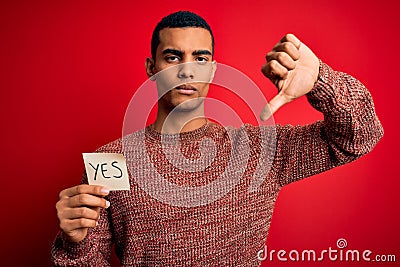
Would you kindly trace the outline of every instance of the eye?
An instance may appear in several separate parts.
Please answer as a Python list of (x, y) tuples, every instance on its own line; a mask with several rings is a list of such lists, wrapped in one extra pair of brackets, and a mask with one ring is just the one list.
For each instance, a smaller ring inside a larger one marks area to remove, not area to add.
[(204, 57), (197, 57), (196, 60), (196, 62), (204, 64), (204, 63), (208, 62), (208, 58)]
[(166, 59), (167, 62), (172, 63), (177, 62), (181, 59), (177, 56), (167, 56)]

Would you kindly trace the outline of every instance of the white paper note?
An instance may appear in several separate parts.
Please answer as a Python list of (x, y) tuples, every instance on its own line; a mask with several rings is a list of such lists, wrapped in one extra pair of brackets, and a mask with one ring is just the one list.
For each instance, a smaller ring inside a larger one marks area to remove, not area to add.
[(126, 159), (122, 154), (116, 153), (83, 153), (83, 158), (88, 179), (88, 183), (91, 185), (102, 185), (106, 187), (111, 190), (130, 190), (129, 178), (126, 163)]

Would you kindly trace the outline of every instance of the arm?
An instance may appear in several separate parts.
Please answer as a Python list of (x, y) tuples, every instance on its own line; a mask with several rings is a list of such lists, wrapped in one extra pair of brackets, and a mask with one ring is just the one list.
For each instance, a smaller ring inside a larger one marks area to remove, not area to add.
[[(60, 198), (56, 206), (61, 230), (56, 238), (52, 248), (52, 258), (54, 266), (110, 266), (110, 261), (112, 238), (106, 207), (109, 205), (103, 197), (109, 193), (101, 187), (83, 184), (61, 191)], [(86, 180), (86, 175), (83, 179)]]
[[(105, 199), (109, 194), (109, 190), (102, 186), (94, 185), (88, 185), (88, 180), (85, 172), (82, 179), (83, 184), (63, 190), (60, 194), (60, 200), (56, 203), (57, 213), (61, 230), (57, 236), (52, 248), (52, 261), (55, 266), (110, 266), (111, 253), (111, 249), (114, 239), (112, 232), (112, 223), (108, 209), (110, 202)], [(110, 152), (121, 153), (121, 138), (96, 150), (96, 152)]]
[(357, 80), (350, 75), (332, 70), (329, 66), (321, 62), (318, 81), (313, 88), (307, 95), (308, 99), (312, 106), (324, 114), (324, 121), (319, 121), (313, 124), (304, 126), (281, 126), (277, 128), (277, 138), (278, 142), (273, 171), (281, 186), (352, 161), (372, 150), (383, 134), (383, 129), (375, 113), (372, 98), (367, 89)]
[(347, 74), (334, 71), (327, 65), (321, 62), (306, 45), (300, 42), (294, 35), (288, 34), (267, 55), (267, 62), (263, 67), (262, 71), (277, 87), (279, 91), (278, 95), (274, 97), (262, 112), (261, 118), (265, 119), (282, 106), (303, 95), (307, 95), (308, 99), (312, 106), (324, 114), (324, 120), (305, 126), (277, 126), (277, 148), (272, 171), (281, 186), (302, 178), (310, 176), (351, 161), (370, 151), (376, 144), (383, 134), (383, 129), (375, 113), (372, 98), (367, 89), (357, 80)]

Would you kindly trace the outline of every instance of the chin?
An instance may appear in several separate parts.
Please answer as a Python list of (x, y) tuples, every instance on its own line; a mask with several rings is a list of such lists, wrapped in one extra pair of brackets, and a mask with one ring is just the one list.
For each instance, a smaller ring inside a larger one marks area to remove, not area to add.
[(200, 107), (201, 107), (204, 102), (204, 99), (202, 98), (193, 98), (195, 99), (190, 99), (176, 103), (174, 103), (174, 107), (173, 111), (180, 112), (188, 112), (196, 110)]

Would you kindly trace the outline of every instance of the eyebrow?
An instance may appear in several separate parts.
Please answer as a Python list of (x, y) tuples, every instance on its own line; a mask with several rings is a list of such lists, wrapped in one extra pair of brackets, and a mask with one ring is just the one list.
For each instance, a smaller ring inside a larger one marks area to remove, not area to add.
[(182, 51), (176, 49), (172, 49), (168, 48), (164, 50), (163, 49), (162, 54), (166, 55), (164, 54), (172, 54), (177, 56), (182, 57), (183, 53)]
[(212, 55), (212, 53), (208, 50), (197, 50), (193, 52), (192, 55)]
[[(175, 49), (168, 48), (164, 50), (163, 49), (162, 54), (172, 54), (181, 57), (184, 53), (185, 52)], [(208, 50), (194, 50), (196, 51), (192, 52), (192, 55), (196, 56), (199, 55), (212, 55), (212, 53)]]

